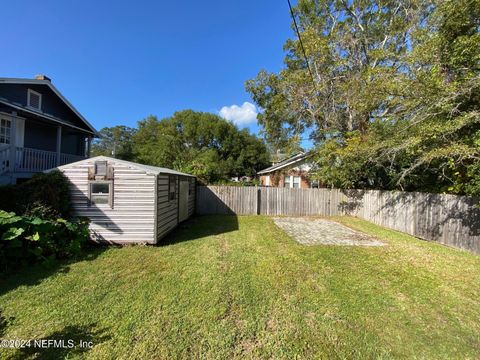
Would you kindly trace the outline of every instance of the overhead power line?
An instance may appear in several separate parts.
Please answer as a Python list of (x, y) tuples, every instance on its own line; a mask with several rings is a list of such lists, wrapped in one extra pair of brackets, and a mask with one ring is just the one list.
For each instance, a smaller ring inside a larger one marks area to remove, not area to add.
[(310, 66), (309, 61), (306, 55), (306, 52), (304, 47), (299, 29), (297, 23), (296, 18), (294, 14), (290, 0), (287, 0), (290, 11), (291, 16), (294, 23), (294, 25), (301, 48), (302, 51), (307, 65), (308, 70), (310, 75), (315, 89), (316, 89), (316, 84), (314, 76)]

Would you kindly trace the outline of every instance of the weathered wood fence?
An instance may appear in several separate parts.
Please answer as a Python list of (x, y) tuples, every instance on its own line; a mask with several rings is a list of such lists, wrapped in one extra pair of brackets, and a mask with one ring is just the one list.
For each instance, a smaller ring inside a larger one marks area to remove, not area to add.
[(475, 252), (480, 254), (480, 216), (479, 199), (461, 196), (393, 191), (320, 189), (297, 189), (218, 186), (199, 186), (197, 193), (197, 214), (268, 215), (310, 216), (317, 215), (323, 216), (346, 215), (356, 216), (380, 225), (429, 240)]

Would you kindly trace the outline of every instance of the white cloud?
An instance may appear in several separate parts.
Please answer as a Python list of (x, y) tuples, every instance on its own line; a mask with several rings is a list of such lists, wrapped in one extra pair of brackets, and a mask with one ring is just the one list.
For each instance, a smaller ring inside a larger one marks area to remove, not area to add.
[(222, 107), (219, 113), (221, 117), (239, 126), (246, 126), (253, 123), (257, 122), (257, 116), (258, 112), (254, 104), (248, 102), (244, 102), (241, 106), (236, 105), (226, 106)]

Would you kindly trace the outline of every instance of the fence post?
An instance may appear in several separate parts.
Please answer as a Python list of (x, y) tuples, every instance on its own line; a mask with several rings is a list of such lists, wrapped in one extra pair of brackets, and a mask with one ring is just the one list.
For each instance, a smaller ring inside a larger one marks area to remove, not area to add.
[(261, 188), (259, 187), (257, 187), (256, 206), (256, 215), (260, 215), (261, 209)]

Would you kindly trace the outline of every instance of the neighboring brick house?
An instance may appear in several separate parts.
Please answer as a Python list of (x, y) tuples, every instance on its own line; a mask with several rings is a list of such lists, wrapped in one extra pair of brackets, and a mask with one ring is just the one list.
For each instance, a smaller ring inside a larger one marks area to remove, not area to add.
[(309, 153), (299, 153), (267, 168), (258, 172), (262, 186), (296, 188), (307, 188), (318, 187), (318, 182), (309, 180), (308, 174), (312, 167), (311, 163), (308, 163)]

